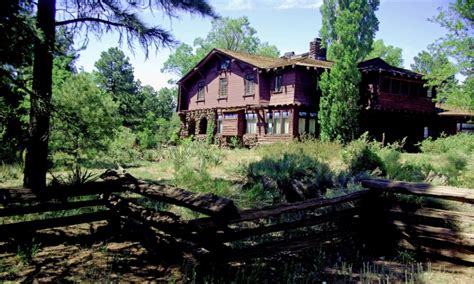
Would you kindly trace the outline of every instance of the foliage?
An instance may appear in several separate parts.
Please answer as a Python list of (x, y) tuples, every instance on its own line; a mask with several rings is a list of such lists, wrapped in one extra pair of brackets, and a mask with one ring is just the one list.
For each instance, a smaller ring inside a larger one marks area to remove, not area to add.
[[(473, 38), (474, 27), (473, 18), (474, 4), (472, 0), (457, 0), (450, 4), (447, 10), (440, 9), (438, 15), (430, 20), (439, 24), (447, 30), (447, 34), (431, 45), (428, 48), (435, 62), (434, 67), (427, 74), (428, 85), (438, 87), (439, 96), (438, 101), (444, 102), (448, 105), (463, 109), (474, 110), (474, 60), (474, 36)], [(460, 83), (454, 81), (454, 74), (460, 74), (463, 79)], [(447, 57), (452, 63), (446, 62)]]
[(259, 161), (251, 163), (248, 166), (241, 168), (240, 175), (245, 178), (246, 182), (244, 186), (244, 190), (249, 190), (253, 193), (264, 190), (259, 194), (267, 198), (271, 197), (271, 203), (291, 202), (295, 201), (289, 189), (297, 187), (302, 191), (301, 193), (306, 198), (313, 198), (319, 196), (328, 188), (333, 186), (333, 174), (328, 165), (310, 157), (303, 155), (299, 155), (284, 153), (282, 157), (265, 157)]
[(161, 10), (166, 15), (170, 17), (177, 17), (176, 11), (183, 11), (204, 16), (216, 17), (215, 13), (206, 0), (187, 1), (173, 0), (140, 2), (132, 1), (108, 1), (104, 3), (65, 0), (48, 2), (47, 0), (41, 0), (37, 2), (21, 1), (25, 6), (36, 12), (36, 35), (42, 39), (34, 41), (34, 51), (33, 82), (30, 100), (31, 105), (30, 118), (30, 135), (25, 160), (25, 167), (24, 186), (41, 190), (46, 187), (46, 179), (48, 151), (48, 139), (44, 139), (49, 136), (49, 125), (51, 113), (52, 75), (56, 28), (63, 26), (74, 34), (78, 34), (83, 30), (87, 39), (89, 31), (99, 36), (114, 30), (120, 34), (120, 44), (125, 37), (129, 47), (133, 50), (133, 43), (136, 39), (147, 55), (150, 48), (157, 49), (162, 46), (166, 46), (175, 42), (171, 34), (158, 26), (150, 27), (140, 19), (139, 14), (145, 11)]
[(274, 46), (260, 40), (256, 34), (256, 30), (250, 26), (249, 18), (245, 17), (235, 18), (224, 17), (213, 20), (211, 31), (207, 34), (206, 38), (195, 38), (193, 46), (183, 43), (176, 48), (175, 52), (170, 55), (163, 66), (162, 72), (167, 72), (175, 74), (181, 78), (187, 73), (207, 54), (214, 48), (220, 48), (271, 57), (279, 57), (279, 50)]
[(206, 141), (206, 142), (208, 145), (213, 144), (214, 140), (215, 132), (215, 124), (214, 119), (210, 119), (207, 125), (206, 134), (207, 132)]
[(76, 164), (76, 165), (69, 168), (69, 172), (64, 175), (56, 175), (52, 174), (52, 179), (49, 186), (53, 186), (75, 185), (79, 185), (94, 181), (97, 179), (97, 176), (90, 171), (85, 169), (80, 166)]
[(8, 164), (0, 163), (0, 183), (2, 183), (6, 182), (10, 180), (18, 179), (21, 177), (22, 173), (22, 165), (20, 164)]
[(391, 45), (385, 45), (382, 39), (374, 41), (372, 45), (372, 49), (369, 53), (365, 58), (365, 60), (380, 57), (390, 65), (402, 68), (403, 64), (402, 49), (398, 47), (395, 47)]
[(33, 43), (35, 39), (34, 28), (33, 8), (22, 1), (1, 1), (0, 6), (0, 122), (0, 162), (11, 163), (18, 163), (22, 160), (21, 156), (26, 146), (28, 120), (27, 122), (27, 101), (29, 89), (31, 82), (31, 66), (33, 58)]
[(387, 170), (381, 159), (373, 149), (370, 142), (368, 140), (368, 136), (366, 132), (358, 139), (353, 141), (346, 146), (342, 152), (342, 159), (348, 166), (349, 171), (355, 174), (367, 171), (372, 172), (378, 170), (381, 175), (385, 175)]
[(320, 136), (323, 141), (337, 140), (343, 142), (347, 142), (355, 138), (358, 132), (358, 117), (360, 109), (359, 98), (359, 84), (362, 78), (356, 64), (367, 56), (373, 43), (373, 37), (378, 28), (378, 21), (375, 14), (379, 4), (379, 0), (365, 0), (347, 1), (325, 0), (321, 9), (323, 24), (320, 34), (324, 44), (328, 49), (328, 58), (335, 61), (330, 72), (326, 71), (321, 77), (320, 86), (322, 92), (318, 117), (321, 131)]
[(66, 80), (54, 98), (55, 109), (57, 109), (53, 118), (53, 125), (50, 146), (52, 152), (63, 152), (68, 153), (73, 156), (77, 160), (87, 157), (90, 151), (105, 150), (113, 137), (113, 130), (117, 128), (121, 122), (118, 118), (118, 106), (113, 101), (110, 95), (101, 91), (97, 86), (92, 75), (89, 73), (82, 72), (67, 79)]
[(100, 59), (94, 64), (97, 70), (96, 75), (97, 82), (100, 88), (110, 94), (115, 102), (119, 105), (119, 113), (124, 122), (124, 126), (135, 128), (139, 122), (140, 118), (141, 108), (143, 101), (139, 96), (138, 87), (133, 74), (133, 68), (129, 61), (129, 59), (119, 48), (111, 48), (106, 51), (102, 52)]
[(458, 133), (460, 134), (450, 136), (446, 136), (433, 140), (432, 138), (428, 138), (424, 140), (420, 143), (420, 149), (423, 153), (438, 154), (442, 154), (448, 152), (453, 149), (467, 154), (474, 153), (474, 136), (466, 133)]

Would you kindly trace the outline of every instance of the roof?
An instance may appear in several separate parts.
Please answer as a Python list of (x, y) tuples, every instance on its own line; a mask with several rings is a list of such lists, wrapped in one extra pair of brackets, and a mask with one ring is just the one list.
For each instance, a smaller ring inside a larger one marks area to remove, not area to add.
[(233, 51), (219, 48), (215, 48), (210, 52), (198, 63), (194, 69), (189, 72), (178, 81), (178, 83), (182, 81), (196, 72), (196, 68), (203, 65), (215, 52), (219, 53), (248, 64), (254, 67), (261, 69), (266, 69), (281, 68), (287, 66), (301, 66), (317, 68), (330, 68), (334, 63), (330, 61), (318, 60), (310, 58), (306, 55), (300, 56), (296, 56), (289, 59), (285, 58), (276, 58), (263, 56), (241, 52)]
[(379, 58), (374, 58), (358, 63), (358, 67), (361, 72), (381, 72), (396, 73), (400, 75), (405, 75), (410, 77), (414, 77), (420, 80), (423, 75), (409, 70), (393, 66), (384, 61), (383, 59)]
[(438, 115), (441, 116), (449, 116), (468, 117), (474, 117), (474, 111), (471, 110), (461, 109), (453, 107), (447, 106), (443, 104), (439, 104), (437, 105)]

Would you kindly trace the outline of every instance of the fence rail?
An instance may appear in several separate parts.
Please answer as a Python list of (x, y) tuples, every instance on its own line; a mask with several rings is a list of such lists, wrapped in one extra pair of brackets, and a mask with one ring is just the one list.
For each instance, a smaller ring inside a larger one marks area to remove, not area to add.
[[(428, 255), (470, 264), (474, 264), (474, 213), (453, 211), (445, 208), (434, 208), (431, 203), (422, 207), (407, 207), (395, 199), (391, 199), (381, 193), (427, 197), (438, 200), (474, 204), (474, 190), (417, 183), (398, 182), (378, 179), (368, 179), (361, 182), (366, 189), (341, 196), (325, 199), (314, 199), (247, 210), (239, 210), (231, 200), (211, 194), (199, 194), (168, 186), (150, 183), (135, 178), (128, 174), (109, 170), (101, 176), (102, 180), (78, 186), (57, 187), (47, 194), (38, 196), (25, 189), (0, 189), (0, 218), (32, 214), (38, 218), (14, 223), (0, 224), (0, 237), (10, 237), (27, 232), (43, 229), (101, 220), (115, 220), (119, 217), (133, 219), (145, 226), (151, 227), (172, 237), (177, 242), (189, 242), (229, 260), (268, 254), (284, 250), (298, 250), (323, 244), (342, 243), (348, 236), (366, 244), (377, 243), (380, 248), (387, 247), (389, 240), (396, 241), (397, 246)], [(209, 216), (187, 221), (168, 211), (151, 208), (127, 198), (126, 192), (141, 196), (167, 204), (183, 207)], [(95, 208), (95, 212), (78, 213), (71, 216), (41, 219), (41, 213), (85, 208)], [(468, 226), (472, 231), (462, 232), (462, 226)], [(87, 200), (76, 200), (81, 196), (89, 196)]]

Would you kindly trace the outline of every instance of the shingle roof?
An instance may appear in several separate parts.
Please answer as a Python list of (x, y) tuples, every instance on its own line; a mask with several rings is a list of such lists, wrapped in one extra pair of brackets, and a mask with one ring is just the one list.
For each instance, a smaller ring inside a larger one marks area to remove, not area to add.
[(275, 68), (295, 65), (299, 66), (303, 66), (325, 68), (330, 68), (333, 63), (329, 61), (316, 60), (305, 56), (288, 59), (282, 58), (275, 58), (262, 56), (239, 52), (216, 48), (215, 50), (220, 51), (220, 52), (239, 60), (250, 64), (258, 68), (266, 69), (267, 68)]
[(405, 69), (396, 67), (389, 64), (380, 58), (374, 58), (359, 63), (358, 66), (359, 70), (363, 72), (364, 71), (370, 72), (377, 71), (389, 72), (394, 73), (406, 75), (418, 78), (420, 78), (424, 75)]

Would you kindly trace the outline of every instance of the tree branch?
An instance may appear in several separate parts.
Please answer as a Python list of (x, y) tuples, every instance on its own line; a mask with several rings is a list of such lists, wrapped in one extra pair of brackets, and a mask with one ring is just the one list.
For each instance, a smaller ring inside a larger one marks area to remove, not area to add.
[(98, 18), (90, 17), (85, 17), (83, 18), (79, 18), (62, 21), (58, 21), (54, 24), (57, 26), (61, 26), (76, 23), (93, 22), (102, 23), (108, 25), (119, 27), (126, 27), (126, 25), (121, 23), (113, 22), (106, 20)]

